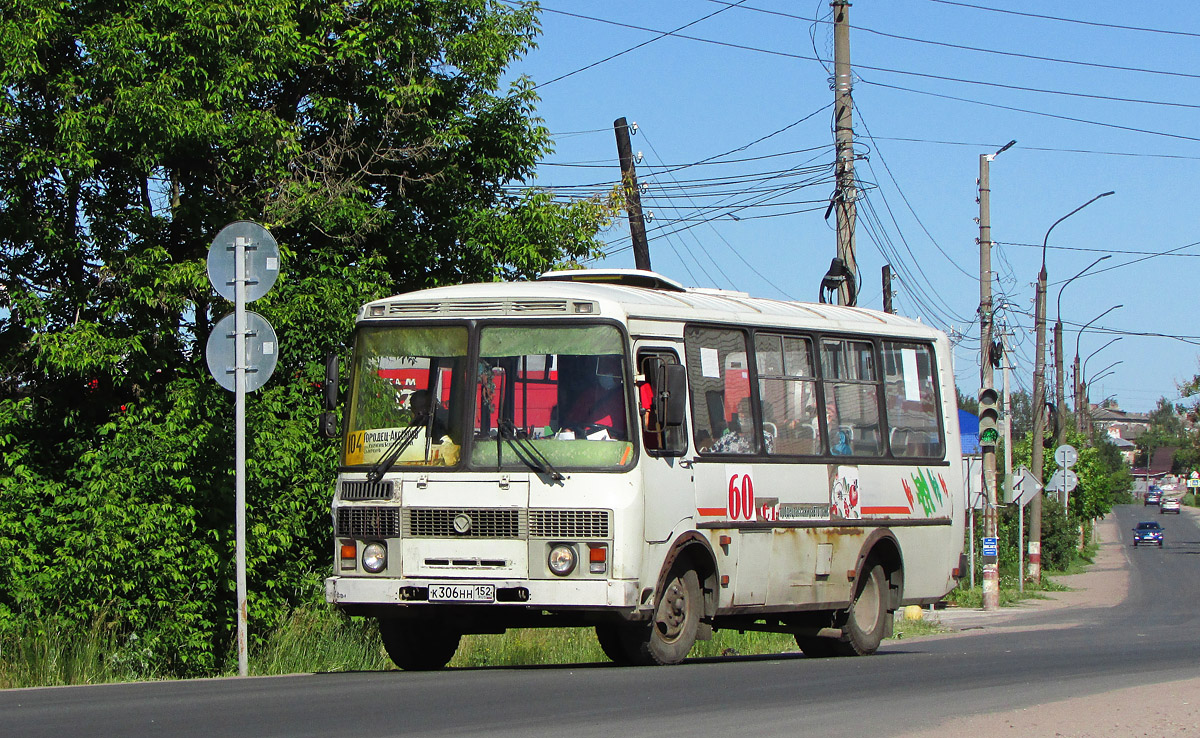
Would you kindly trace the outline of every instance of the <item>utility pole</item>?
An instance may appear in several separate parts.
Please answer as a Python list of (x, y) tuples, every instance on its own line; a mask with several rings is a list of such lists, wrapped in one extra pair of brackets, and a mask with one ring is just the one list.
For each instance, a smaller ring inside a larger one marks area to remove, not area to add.
[[(1035, 300), (1036, 345), (1033, 397), (1033, 431), (1031, 455), (1031, 471), (1038, 483), (1043, 483), (1043, 444), (1045, 428), (1045, 397), (1046, 307), (1046, 288), (1047, 274), (1044, 264), (1039, 272)], [(1041, 537), (1042, 493), (1036, 493), (1030, 502), (1029, 561), (1028, 577), (1034, 583), (1040, 582), (1041, 570)]]
[(626, 119), (622, 117), (614, 121), (618, 153), (622, 175), (622, 186), (624, 191), (633, 247), (635, 268), (650, 271), (651, 267), (646, 232), (630, 138), (630, 129)]
[(1079, 377), (1079, 354), (1076, 352), (1073, 376), (1074, 396), (1073, 401), (1075, 404), (1075, 432), (1080, 433), (1084, 432), (1084, 407), (1080, 402), (1079, 398), (1085, 393), (1082, 390), (1082, 383)]
[[(1046, 252), (1050, 234), (1057, 225), (1097, 200), (1115, 194), (1112, 190), (1096, 196), (1055, 221), (1046, 232), (1043, 242), (1042, 255), (1035, 300), (1036, 339), (1033, 408), (1034, 421), (1031, 456), (1032, 472), (1038, 482), (1043, 484), (1042, 469), (1044, 450), (1046, 397), (1045, 392), (1046, 325), (1047, 315), (1047, 285)], [(1029, 545), (1030, 560), (1029, 577), (1035, 583), (1040, 582), (1041, 568), (1041, 538), (1042, 494), (1035, 494), (1030, 504), (1031, 515)]]
[(889, 263), (882, 266), (883, 308), (884, 312), (890, 314), (894, 313), (892, 301), (892, 271)]
[(1062, 344), (1063, 338), (1063, 328), (1060, 315), (1055, 323), (1053, 332), (1055, 357), (1056, 387), (1055, 420), (1056, 424), (1055, 433), (1056, 447), (1065, 443), (1066, 430), (1063, 417), (1065, 397), (1065, 384), (1063, 352)]
[[(998, 155), (1013, 145), (1016, 141), (1011, 141), (994, 154), (979, 155), (979, 212), (980, 304), (979, 309), (981, 332), (981, 393), (994, 388), (992, 332), (993, 316), (991, 253), (990, 200), (990, 162)], [(996, 459), (994, 442), (986, 445), (981, 437), (982, 469), (982, 490), (985, 496), (984, 527), (984, 539), (996, 539), (998, 531), (996, 481)], [(997, 556), (984, 556), (982, 605), (984, 610), (999, 609), (999, 582)]]
[[(855, 245), (856, 199), (856, 183), (854, 171), (852, 76), (850, 61), (850, 44), (848, 10), (851, 4), (846, 0), (830, 0), (834, 18), (835, 109), (834, 116), (836, 163), (835, 175), (837, 188), (833, 204), (836, 211), (837, 254), (853, 279), (857, 272)], [(853, 304), (853, 287), (847, 280), (838, 288), (838, 305)]]

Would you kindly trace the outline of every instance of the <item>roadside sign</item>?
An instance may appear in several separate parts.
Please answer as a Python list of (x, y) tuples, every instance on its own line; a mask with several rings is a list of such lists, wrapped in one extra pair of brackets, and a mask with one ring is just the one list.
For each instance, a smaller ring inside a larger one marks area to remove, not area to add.
[(207, 269), (210, 281), (216, 292), (230, 302), (235, 302), (236, 267), (234, 250), (239, 245), (245, 250), (244, 279), (246, 302), (253, 302), (268, 293), (279, 276), (280, 254), (277, 241), (262, 225), (248, 221), (236, 221), (224, 227), (210, 245), (207, 260)]
[(1076, 488), (1078, 484), (1078, 475), (1072, 470), (1067, 468), (1057, 470), (1046, 485), (1046, 490), (1056, 492), (1069, 492)]
[(1013, 487), (1013, 499), (1010, 501), (1018, 504), (1022, 507), (1032, 500), (1036, 494), (1040, 492), (1042, 486), (1031, 473), (1028, 468), (1022, 465), (1014, 476)]
[(1054, 451), (1054, 458), (1057, 464), (1061, 467), (1072, 467), (1078, 460), (1078, 452), (1074, 447), (1067, 444), (1062, 444)]
[(1200, 488), (1200, 478), (1191, 478), (1187, 480), (1187, 487), (1192, 488)]
[[(247, 326), (245, 338), (245, 392), (253, 392), (262, 387), (272, 375), (278, 361), (278, 340), (270, 323), (256, 312), (245, 311)], [(210, 372), (219, 385), (229, 391), (236, 391), (236, 346), (235, 315), (231, 313), (220, 319), (210, 333), (206, 348), (206, 358)]]
[(994, 537), (984, 537), (982, 540), (982, 552), (983, 556), (998, 556), (998, 538)]

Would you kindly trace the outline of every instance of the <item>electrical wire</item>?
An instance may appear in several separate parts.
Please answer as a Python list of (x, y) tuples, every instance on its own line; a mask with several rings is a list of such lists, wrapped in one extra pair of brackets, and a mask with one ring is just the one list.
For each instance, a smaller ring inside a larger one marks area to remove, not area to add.
[[(738, 0), (732, 5), (728, 6), (683, 25), (669, 32), (660, 32), (658, 36), (580, 68), (531, 87), (530, 91), (536, 90), (600, 65), (669, 36), (674, 36), (677, 32), (711, 18), (741, 4), (744, 0)], [(563, 14), (572, 15), (567, 13)]]
[(1200, 33), (1105, 23), (1045, 15), (983, 6), (952, 0), (928, 0), (931, 2), (979, 10), (1043, 20), (1050, 20), (1060, 22), (1121, 30), (1200, 38)]

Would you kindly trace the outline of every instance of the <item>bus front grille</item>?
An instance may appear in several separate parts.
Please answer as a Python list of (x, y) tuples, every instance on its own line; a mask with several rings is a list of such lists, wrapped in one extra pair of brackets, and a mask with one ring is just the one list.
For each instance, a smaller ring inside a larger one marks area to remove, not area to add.
[(419, 538), (494, 538), (515, 539), (524, 538), (527, 525), (525, 511), (517, 509), (414, 508), (406, 508), (404, 529), (407, 536)]
[(608, 538), (610, 534), (610, 513), (606, 510), (532, 510), (530, 514), (529, 535), (535, 538)]
[(337, 510), (335, 533), (339, 536), (360, 538), (381, 537), (397, 537), (400, 533), (400, 512), (398, 508), (365, 507), (342, 507)]
[(390, 480), (376, 482), (344, 480), (340, 485), (340, 499), (345, 500), (355, 501), (370, 500), (385, 500), (393, 498), (394, 483)]

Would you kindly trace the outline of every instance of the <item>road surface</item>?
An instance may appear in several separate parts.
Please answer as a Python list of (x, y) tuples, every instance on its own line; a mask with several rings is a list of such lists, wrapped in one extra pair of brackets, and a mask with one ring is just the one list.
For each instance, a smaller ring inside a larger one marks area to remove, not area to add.
[[(857, 737), (865, 736), (1038, 735), (1106, 738), (1111, 735), (1200, 735), (1187, 695), (1200, 693), (1197, 665), (1200, 661), (1197, 606), (1200, 587), (1200, 531), (1194, 511), (1168, 518), (1165, 548), (1129, 548), (1129, 528), (1141, 517), (1160, 519), (1155, 508), (1123, 506), (1100, 527), (1105, 541), (1094, 571), (1071, 579), (1078, 590), (1057, 595), (1053, 601), (996, 614), (965, 611), (943, 615), (956, 634), (890, 642), (874, 657), (811, 659), (798, 654), (695, 660), (667, 668), (625, 668), (604, 664), (498, 669), (322, 674), (0, 691), (0, 721), (5, 735), (26, 737), (74, 735), (135, 736), (481, 736), (623, 736), (647, 734)], [(1141, 708), (1137, 731), (1112, 726)], [(1177, 722), (1186, 732), (1169, 732)]]

